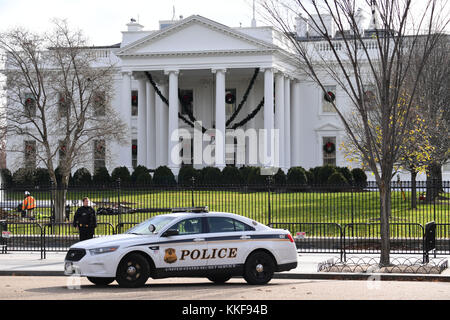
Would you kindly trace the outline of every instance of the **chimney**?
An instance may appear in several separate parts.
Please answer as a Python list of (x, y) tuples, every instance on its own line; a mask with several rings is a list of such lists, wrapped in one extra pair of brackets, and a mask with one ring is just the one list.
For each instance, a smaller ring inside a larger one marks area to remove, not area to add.
[[(327, 14), (323, 14), (319, 16), (320, 15), (314, 14), (316, 15), (312, 15), (312, 20), (314, 20), (309, 23), (309, 35), (315, 37), (321, 37), (321, 34), (326, 32), (324, 31), (326, 30), (331, 38), (335, 37), (336, 29), (335, 24), (331, 15)], [(317, 28), (314, 23), (315, 21), (317, 25)]]
[(297, 36), (301, 38), (306, 38), (308, 37), (309, 29), (308, 19), (304, 17), (300, 14), (299, 16), (295, 18), (296, 20), (296, 28)]
[(371, 30), (378, 29), (380, 28), (379, 21), (379, 17), (377, 11), (376, 5), (373, 2), (371, 5), (371, 18), (369, 26), (370, 31)]
[(255, 0), (253, 0), (253, 17), (251, 21), (251, 27), (254, 28), (256, 27), (255, 10)]
[(364, 31), (366, 28), (366, 17), (362, 9), (360, 8), (358, 8), (356, 12), (355, 17), (356, 26), (358, 29), (361, 35), (363, 35)]
[(130, 23), (127, 24), (128, 29), (126, 30), (130, 32), (138, 31), (142, 31), (144, 27), (143, 25), (138, 24), (134, 18), (130, 18)]

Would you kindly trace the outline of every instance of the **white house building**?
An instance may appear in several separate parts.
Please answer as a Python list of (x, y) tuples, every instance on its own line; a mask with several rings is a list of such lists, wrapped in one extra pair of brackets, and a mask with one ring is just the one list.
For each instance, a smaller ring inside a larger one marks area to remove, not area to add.
[[(322, 89), (299, 71), (288, 41), (272, 27), (244, 27), (232, 28), (198, 15), (194, 15), (187, 18), (173, 21), (161, 21), (159, 30), (149, 31), (134, 20), (128, 23), (120, 44), (107, 47), (94, 48), (102, 56), (116, 60), (117, 73), (114, 79), (115, 94), (111, 104), (117, 110), (128, 127), (129, 136), (126, 144), (120, 145), (112, 141), (103, 141), (108, 151), (101, 160), (93, 151), (92, 163), (84, 163), (92, 173), (96, 166), (104, 163), (109, 170), (119, 166), (126, 166), (132, 171), (138, 164), (153, 169), (166, 164), (176, 175), (182, 163), (191, 163), (198, 168), (211, 165), (222, 168), (228, 164), (269, 167), (274, 166), (287, 170), (294, 166), (301, 166), (306, 169), (327, 164), (339, 166), (351, 166), (339, 147), (345, 137), (345, 131), (335, 110), (325, 98)], [(339, 106), (351, 106), (350, 102), (330, 77), (326, 89), (333, 93)], [(6, 153), (6, 165), (12, 172), (23, 165), (23, 155)], [(271, 139), (262, 139), (259, 134), (263, 128)], [(300, 36), (306, 27), (299, 22), (298, 31)], [(444, 174), (450, 176), (450, 165), (444, 168)], [(333, 146), (327, 153), (324, 148), (327, 143)], [(197, 132), (205, 135), (195, 135), (193, 125), (197, 125)], [(232, 135), (241, 128), (237, 136)], [(243, 132), (246, 139), (240, 139)]]

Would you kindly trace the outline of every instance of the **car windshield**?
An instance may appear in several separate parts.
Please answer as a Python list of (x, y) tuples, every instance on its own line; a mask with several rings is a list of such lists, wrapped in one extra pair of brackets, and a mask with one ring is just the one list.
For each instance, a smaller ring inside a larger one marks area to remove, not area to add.
[[(131, 234), (137, 234), (148, 235), (157, 233), (166, 225), (175, 219), (175, 217), (167, 216), (156, 216), (147, 220), (128, 230), (124, 233)], [(155, 230), (153, 233), (149, 231), (149, 227), (151, 223), (155, 226)]]

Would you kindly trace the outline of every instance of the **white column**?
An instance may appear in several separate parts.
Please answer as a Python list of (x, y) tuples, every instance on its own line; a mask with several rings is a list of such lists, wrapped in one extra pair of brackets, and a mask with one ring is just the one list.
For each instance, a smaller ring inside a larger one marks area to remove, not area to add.
[(146, 128), (147, 110), (146, 101), (147, 103), (146, 94), (146, 80), (142, 76), (138, 80), (138, 122), (137, 149), (138, 152), (137, 157), (137, 164), (145, 166), (147, 165), (147, 143)]
[[(245, 112), (244, 115), (250, 114), (254, 109), (256, 106), (258, 102), (256, 102), (257, 82), (255, 82), (254, 87), (251, 91), (248, 98), (246, 105), (244, 108)], [(245, 165), (248, 166), (257, 166), (257, 164), (255, 163), (250, 164), (252, 156), (256, 156), (251, 154), (253, 146), (250, 145), (251, 141), (247, 141), (247, 139), (246, 138), (245, 145)], [(249, 120), (245, 126), (245, 129), (250, 131), (256, 129), (256, 120), (254, 116), (253, 118)]]
[(147, 148), (147, 167), (151, 169), (156, 169), (156, 141), (155, 120), (156, 116), (155, 99), (155, 91), (153, 87), (149, 81), (146, 82), (147, 117), (146, 121), (147, 127), (146, 126)]
[(291, 79), (286, 76), (284, 86), (285, 92), (284, 96), (285, 100), (284, 106), (285, 104), (284, 125), (284, 140), (285, 138), (284, 145), (285, 150), (284, 163), (284, 167), (287, 171), (291, 166), (291, 140), (290, 127), (291, 127), (290, 123), (291, 113), (290, 111), (291, 99), (290, 95), (291, 91)]
[(168, 71), (169, 77), (169, 103), (168, 126), (168, 133), (169, 145), (168, 152), (168, 167), (173, 171), (174, 175), (178, 175), (179, 170), (181, 163), (179, 146), (178, 123), (179, 102), (178, 95), (178, 77), (179, 71)]
[(300, 97), (300, 83), (298, 80), (294, 80), (292, 85), (291, 98), (292, 96), (291, 111), (291, 146), (291, 166), (301, 166), (301, 152), (300, 148), (301, 134), (301, 120)]
[[(155, 99), (156, 115), (155, 119), (156, 143), (155, 147), (156, 151), (156, 167), (167, 165), (167, 149), (168, 143), (167, 136), (168, 128), (167, 124), (168, 114), (168, 108), (158, 95)], [(161, 82), (158, 86), (163, 96), (167, 97), (167, 85), (165, 82)]]
[(279, 157), (279, 164), (280, 168), (285, 168), (285, 150), (284, 146), (285, 138), (284, 124), (285, 118), (284, 120), (285, 101), (284, 96), (285, 92), (284, 85), (284, 75), (280, 72), (276, 74), (275, 81), (275, 127), (278, 131), (279, 137), (278, 143)]
[(225, 95), (225, 74), (226, 70), (222, 69), (213, 69), (212, 72), (216, 74), (216, 82), (215, 121), (215, 166), (221, 169), (225, 168), (225, 146), (226, 128)]
[[(272, 153), (272, 140), (274, 124), (274, 91), (273, 87), (274, 83), (273, 68), (269, 68), (264, 70), (264, 129), (266, 130), (266, 134), (264, 142), (264, 150), (262, 154), (265, 158), (261, 160), (264, 167), (269, 167), (273, 166), (274, 162), (274, 156)], [(270, 157), (267, 160), (266, 157)]]
[(126, 130), (128, 134), (127, 137), (126, 143), (120, 147), (120, 159), (121, 163), (125, 166), (131, 171), (133, 170), (132, 165), (132, 160), (131, 137), (131, 78), (132, 72), (128, 71), (122, 73), (122, 79), (121, 106), (120, 111), (121, 117), (125, 123), (127, 128)]

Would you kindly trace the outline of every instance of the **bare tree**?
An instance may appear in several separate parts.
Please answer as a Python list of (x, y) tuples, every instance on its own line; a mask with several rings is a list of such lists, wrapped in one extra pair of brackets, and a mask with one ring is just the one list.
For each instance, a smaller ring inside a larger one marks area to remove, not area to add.
[[(450, 35), (445, 35), (439, 41), (432, 52), (419, 78), (419, 83), (415, 99), (420, 111), (421, 117), (427, 122), (427, 133), (432, 147), (431, 154), (431, 160), (427, 164), (427, 177), (428, 183), (426, 201), (432, 201), (437, 197), (439, 192), (442, 188), (442, 166), (447, 162), (450, 157), (450, 110), (448, 105), (450, 97)], [(412, 72), (419, 67), (419, 62), (415, 61)]]
[[(7, 60), (4, 72), (7, 78), (7, 105), (4, 113), (6, 120), (4, 129), (10, 139), (16, 137), (18, 144), (12, 146), (8, 152), (26, 153), (45, 165), (49, 172), (51, 180), (56, 188), (54, 193), (56, 222), (63, 221), (66, 192), (71, 169), (92, 157), (92, 145), (94, 140), (103, 141), (115, 140), (122, 143), (125, 136), (125, 126), (112, 106), (114, 63), (108, 59), (99, 59), (97, 51), (87, 46), (85, 36), (79, 31), (72, 31), (65, 20), (54, 20), (54, 30), (45, 34), (37, 34), (18, 28), (0, 35), (0, 49), (6, 53)], [(59, 159), (60, 181), (56, 175), (57, 159)], [(24, 148), (23, 141), (32, 141)]]
[[(408, 133), (409, 115), (418, 84), (418, 78), (431, 51), (442, 34), (442, 30), (448, 25), (448, 5), (446, 1), (430, 0), (425, 3), (411, 0), (368, 0), (364, 1), (346, 0), (311, 0), (307, 2), (300, 0), (262, 0), (261, 5), (264, 9), (264, 13), (281, 32), (288, 37), (298, 62), (299, 69), (315, 81), (327, 95), (325, 84), (330, 77), (335, 81), (351, 103), (351, 110), (336, 104), (334, 99), (329, 99), (343, 124), (349, 137), (373, 173), (380, 191), (380, 217), (381, 251), (380, 265), (390, 265), (390, 226), (391, 199), (390, 186), (394, 165), (398, 159), (400, 146)], [(405, 79), (415, 61), (420, 61), (411, 91), (406, 94)], [(310, 31), (300, 38), (293, 26), (295, 17)], [(369, 30), (362, 27), (361, 20), (363, 11), (372, 13), (372, 19)], [(375, 93), (376, 103), (367, 103), (365, 96), (369, 89)], [(417, 57), (417, 50), (412, 49), (421, 45), (421, 55)], [(421, 8), (415, 8), (413, 4), (420, 4)], [(373, 125), (374, 121), (380, 126)]]

